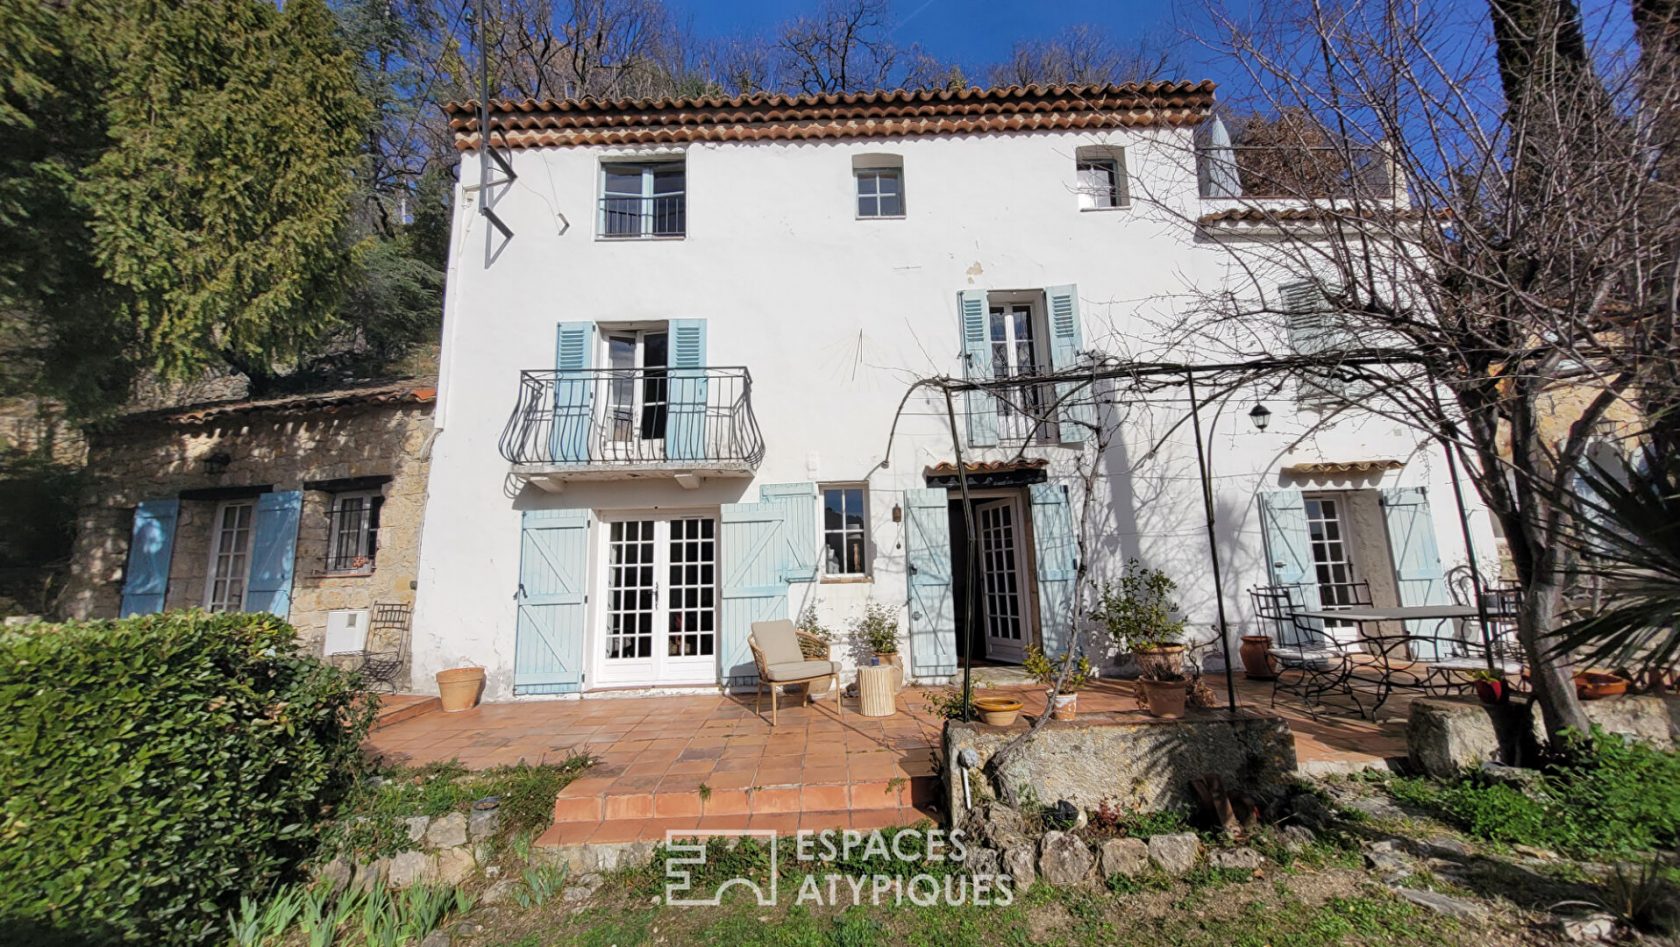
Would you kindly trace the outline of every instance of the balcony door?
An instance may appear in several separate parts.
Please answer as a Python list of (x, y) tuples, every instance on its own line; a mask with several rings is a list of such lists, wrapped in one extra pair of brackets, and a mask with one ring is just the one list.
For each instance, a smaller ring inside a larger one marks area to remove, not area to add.
[(662, 459), (669, 414), (669, 336), (665, 328), (654, 330), (616, 330), (604, 332), (608, 377), (603, 420), (609, 456), (621, 459)]
[(715, 683), (717, 679), (717, 520), (709, 516), (611, 519), (605, 522), (604, 591), (598, 651), (599, 682), (606, 686), (654, 686)]

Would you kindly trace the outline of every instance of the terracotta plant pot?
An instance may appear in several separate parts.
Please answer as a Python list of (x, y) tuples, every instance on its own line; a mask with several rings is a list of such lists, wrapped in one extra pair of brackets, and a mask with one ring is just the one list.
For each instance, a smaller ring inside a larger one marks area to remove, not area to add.
[(1133, 658), (1143, 678), (1182, 674), (1184, 667), (1184, 646), (1176, 644), (1171, 644), (1145, 649), (1141, 649), (1133, 652)]
[(1145, 705), (1152, 716), (1164, 718), (1178, 718), (1184, 716), (1187, 699), (1187, 685), (1185, 681), (1162, 681), (1142, 679), (1139, 683)]
[(1266, 635), (1246, 635), (1242, 636), (1239, 654), (1243, 664), (1246, 678), (1254, 680), (1272, 680), (1277, 677), (1269, 656), (1271, 637)]
[(1475, 691), (1482, 704), (1493, 705), (1509, 703), (1510, 691), (1508, 683), (1502, 680), (1483, 680), (1474, 681)]
[(1055, 697), (1051, 713), (1053, 719), (1063, 721), (1071, 721), (1076, 719), (1077, 713), (1077, 693), (1073, 694), (1060, 694)]
[(984, 723), (994, 726), (1007, 727), (1014, 723), (1024, 704), (1017, 698), (996, 696), (974, 698), (973, 707), (979, 712)]
[(1589, 700), (1620, 696), (1627, 692), (1629, 683), (1626, 679), (1611, 673), (1590, 670), (1577, 673), (1574, 677), (1578, 698), (1584, 700)]
[(436, 675), (443, 712), (457, 712), (469, 709), (476, 705), (479, 701), (485, 678), (485, 670), (475, 666), (438, 671)]

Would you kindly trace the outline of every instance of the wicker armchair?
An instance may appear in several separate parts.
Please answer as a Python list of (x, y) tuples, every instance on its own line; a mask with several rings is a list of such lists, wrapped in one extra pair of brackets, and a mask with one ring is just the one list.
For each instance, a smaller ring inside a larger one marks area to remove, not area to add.
[(810, 699), (810, 683), (827, 678), (831, 680), (835, 691), (837, 712), (843, 717), (843, 707), (839, 690), (839, 664), (829, 659), (829, 644), (816, 636), (800, 630), (790, 621), (754, 622), (747, 641), (757, 669), (758, 679), (755, 695), (755, 713), (761, 713), (763, 690), (768, 687), (772, 697), (772, 727), (778, 724), (779, 688), (789, 684), (806, 684), (802, 699)]

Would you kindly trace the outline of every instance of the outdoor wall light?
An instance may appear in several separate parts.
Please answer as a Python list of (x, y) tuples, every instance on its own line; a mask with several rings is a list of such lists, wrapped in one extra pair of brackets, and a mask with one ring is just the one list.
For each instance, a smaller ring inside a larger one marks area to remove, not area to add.
[(1271, 417), (1271, 412), (1262, 403), (1257, 403), (1247, 415), (1257, 431), (1266, 431)]
[(218, 476), (224, 473), (231, 463), (231, 456), (224, 452), (218, 452), (205, 457), (203, 462), (206, 473), (211, 476)]

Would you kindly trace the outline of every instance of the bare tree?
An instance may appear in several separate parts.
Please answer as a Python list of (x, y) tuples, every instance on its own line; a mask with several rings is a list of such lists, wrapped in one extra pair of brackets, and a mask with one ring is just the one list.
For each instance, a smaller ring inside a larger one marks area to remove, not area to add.
[(1172, 62), (1167, 52), (1154, 37), (1143, 36), (1127, 47), (1118, 46), (1100, 27), (1084, 24), (1071, 27), (1059, 35), (1048, 40), (1026, 40), (1015, 44), (1008, 60), (990, 68), (987, 74), (992, 85), (1018, 85), (1104, 84), (1159, 79), (1169, 71)]
[(815, 15), (798, 17), (782, 26), (774, 46), (779, 57), (780, 84), (785, 88), (809, 94), (861, 91), (888, 87), (899, 53), (888, 37), (890, 14), (888, 0), (827, 0)]
[[(514, 98), (638, 98), (673, 94), (683, 71), (682, 38), (662, 0), (486, 0), (480, 8), (492, 72), (491, 83), (497, 94)], [(458, 80), (471, 98), (475, 71), (462, 60), (460, 51), (475, 48), (474, 25), (467, 21), (452, 48), (459, 63)]]
[(732, 38), (711, 42), (702, 56), (701, 71), (717, 87), (730, 95), (746, 95), (775, 90), (775, 66), (774, 51), (768, 42), (760, 37), (753, 36)]
[[(1570, 662), (1551, 647), (1578, 554), (1579, 471), (1612, 416), (1624, 417), (1637, 398), (1640, 353), (1628, 341), (1642, 325), (1673, 325), (1675, 298), (1650, 274), (1672, 272), (1676, 215), (1650, 212), (1665, 190), (1648, 156), (1672, 153), (1656, 129), (1672, 127), (1674, 95), (1640, 81), (1639, 70), (1600, 71), (1594, 62), (1618, 63), (1617, 50), (1593, 50), (1578, 11), (1568, 0), (1492, 0), (1486, 21), (1465, 23), (1463, 9), (1429, 0), (1337, 4), (1315, 0), (1309, 4), (1273, 3), (1253, 19), (1212, 11), (1221, 36), (1213, 45), (1246, 71), (1256, 113), (1311, 116), (1329, 134), (1313, 159), (1348, 181), (1370, 181), (1376, 168), (1394, 182), (1386, 195), (1361, 187), (1329, 200), (1308, 181), (1274, 180), (1283, 200), (1247, 201), (1244, 214), (1265, 239), (1246, 239), (1209, 221), (1190, 221), (1225, 247), (1253, 291), (1200, 299), (1176, 327), (1175, 343), (1242, 359), (1279, 358), (1326, 421), (1357, 407), (1411, 425), (1444, 444), (1467, 473), (1504, 535), (1522, 595), (1517, 625), (1548, 732), (1588, 726), (1574, 693)], [(1320, 291), (1306, 302), (1278, 291), (1288, 274), (1314, 274)], [(1275, 329), (1288, 319), (1298, 329), (1293, 340)], [(1354, 362), (1364, 358), (1396, 360), (1385, 368)]]

